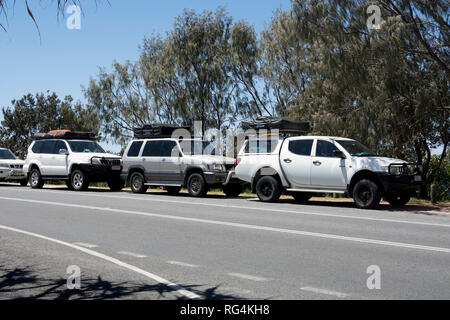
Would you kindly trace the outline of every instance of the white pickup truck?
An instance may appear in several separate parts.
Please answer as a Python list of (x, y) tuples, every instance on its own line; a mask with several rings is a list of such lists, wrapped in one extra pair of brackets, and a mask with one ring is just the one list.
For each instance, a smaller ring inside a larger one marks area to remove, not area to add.
[(357, 141), (345, 138), (322, 136), (303, 136), (284, 138), (278, 137), (256, 136), (247, 140), (240, 152), (236, 161), (236, 174), (238, 178), (251, 183), (252, 189), (263, 202), (276, 202), (282, 193), (290, 194), (300, 203), (308, 201), (314, 193), (343, 193), (353, 198), (357, 207), (365, 209), (375, 208), (383, 196), (391, 205), (398, 206), (405, 205), (420, 185), (422, 180), (419, 167), (401, 160), (378, 156), (366, 147)]

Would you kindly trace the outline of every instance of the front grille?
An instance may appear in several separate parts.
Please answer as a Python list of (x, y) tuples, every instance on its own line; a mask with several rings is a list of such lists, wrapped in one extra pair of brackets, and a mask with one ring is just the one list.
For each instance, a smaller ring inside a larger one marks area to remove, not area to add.
[(101, 163), (106, 166), (120, 166), (121, 164), (121, 160), (119, 159), (101, 159)]
[(23, 169), (23, 165), (16, 165), (10, 164), (10, 168), (13, 169)]

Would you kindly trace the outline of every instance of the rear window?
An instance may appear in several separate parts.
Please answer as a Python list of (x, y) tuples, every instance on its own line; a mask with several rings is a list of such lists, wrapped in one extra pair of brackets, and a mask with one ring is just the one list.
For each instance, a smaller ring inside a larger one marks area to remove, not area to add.
[(312, 147), (313, 143), (313, 140), (293, 140), (289, 142), (289, 151), (297, 155), (306, 156), (310, 156), (311, 154)]
[(36, 141), (33, 146), (32, 148), (32, 152), (35, 153), (41, 153), (41, 149), (43, 144), (43, 141)]
[(247, 140), (245, 146), (245, 153), (248, 154), (262, 154), (273, 153), (276, 149), (279, 142), (279, 140), (263, 139), (259, 140)]
[(142, 146), (143, 145), (143, 141), (137, 141), (133, 142), (127, 154), (128, 157), (138, 157)]

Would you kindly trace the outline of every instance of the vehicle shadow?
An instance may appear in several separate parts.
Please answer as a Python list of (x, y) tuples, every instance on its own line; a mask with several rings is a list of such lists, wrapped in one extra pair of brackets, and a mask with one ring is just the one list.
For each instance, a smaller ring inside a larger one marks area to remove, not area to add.
[[(33, 299), (54, 300), (109, 300), (122, 299), (126, 300), (135, 299), (169, 299), (185, 300), (186, 298), (175, 294), (174, 289), (163, 285), (149, 285), (144, 283), (124, 282), (113, 282), (103, 280), (100, 276), (96, 278), (87, 278), (82, 276), (81, 288), (72, 290), (67, 289), (67, 280), (62, 278), (54, 279), (45, 278), (32, 271), (30, 267), (24, 268), (7, 268), (0, 265), (0, 300), (14, 300)], [(243, 300), (243, 297), (220, 293), (220, 285), (205, 289), (200, 289), (203, 285), (180, 285), (185, 289), (197, 294), (203, 299), (210, 300)]]
[[(428, 215), (432, 216), (446, 214), (437, 206), (431, 206), (416, 204), (409, 204), (403, 207), (398, 207), (392, 206), (387, 203), (381, 203), (375, 210), (387, 212), (398, 213), (408, 213), (415, 214)], [(351, 208), (356, 210), (367, 211), (363, 209), (358, 209), (353, 202), (349, 201), (337, 201), (317, 200), (313, 199), (304, 204), (300, 204), (296, 202), (292, 199), (281, 199), (278, 203), (289, 204), (298, 207), (304, 206), (319, 207), (342, 208)], [(256, 198), (254, 201), (258, 201)]]

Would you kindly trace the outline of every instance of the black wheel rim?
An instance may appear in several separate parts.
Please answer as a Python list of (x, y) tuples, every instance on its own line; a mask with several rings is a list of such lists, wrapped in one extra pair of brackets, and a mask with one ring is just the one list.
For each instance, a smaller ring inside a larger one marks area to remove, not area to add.
[(261, 191), (262, 195), (266, 197), (270, 197), (271, 196), (273, 192), (273, 188), (271, 183), (263, 183), (261, 186)]
[(365, 204), (369, 202), (372, 197), (372, 193), (370, 189), (371, 188), (365, 187), (361, 187), (358, 191), (358, 198)]
[(191, 183), (190, 186), (192, 191), (196, 194), (198, 194), (200, 192), (201, 188), (201, 182), (199, 178), (197, 177), (195, 177), (191, 179)]

